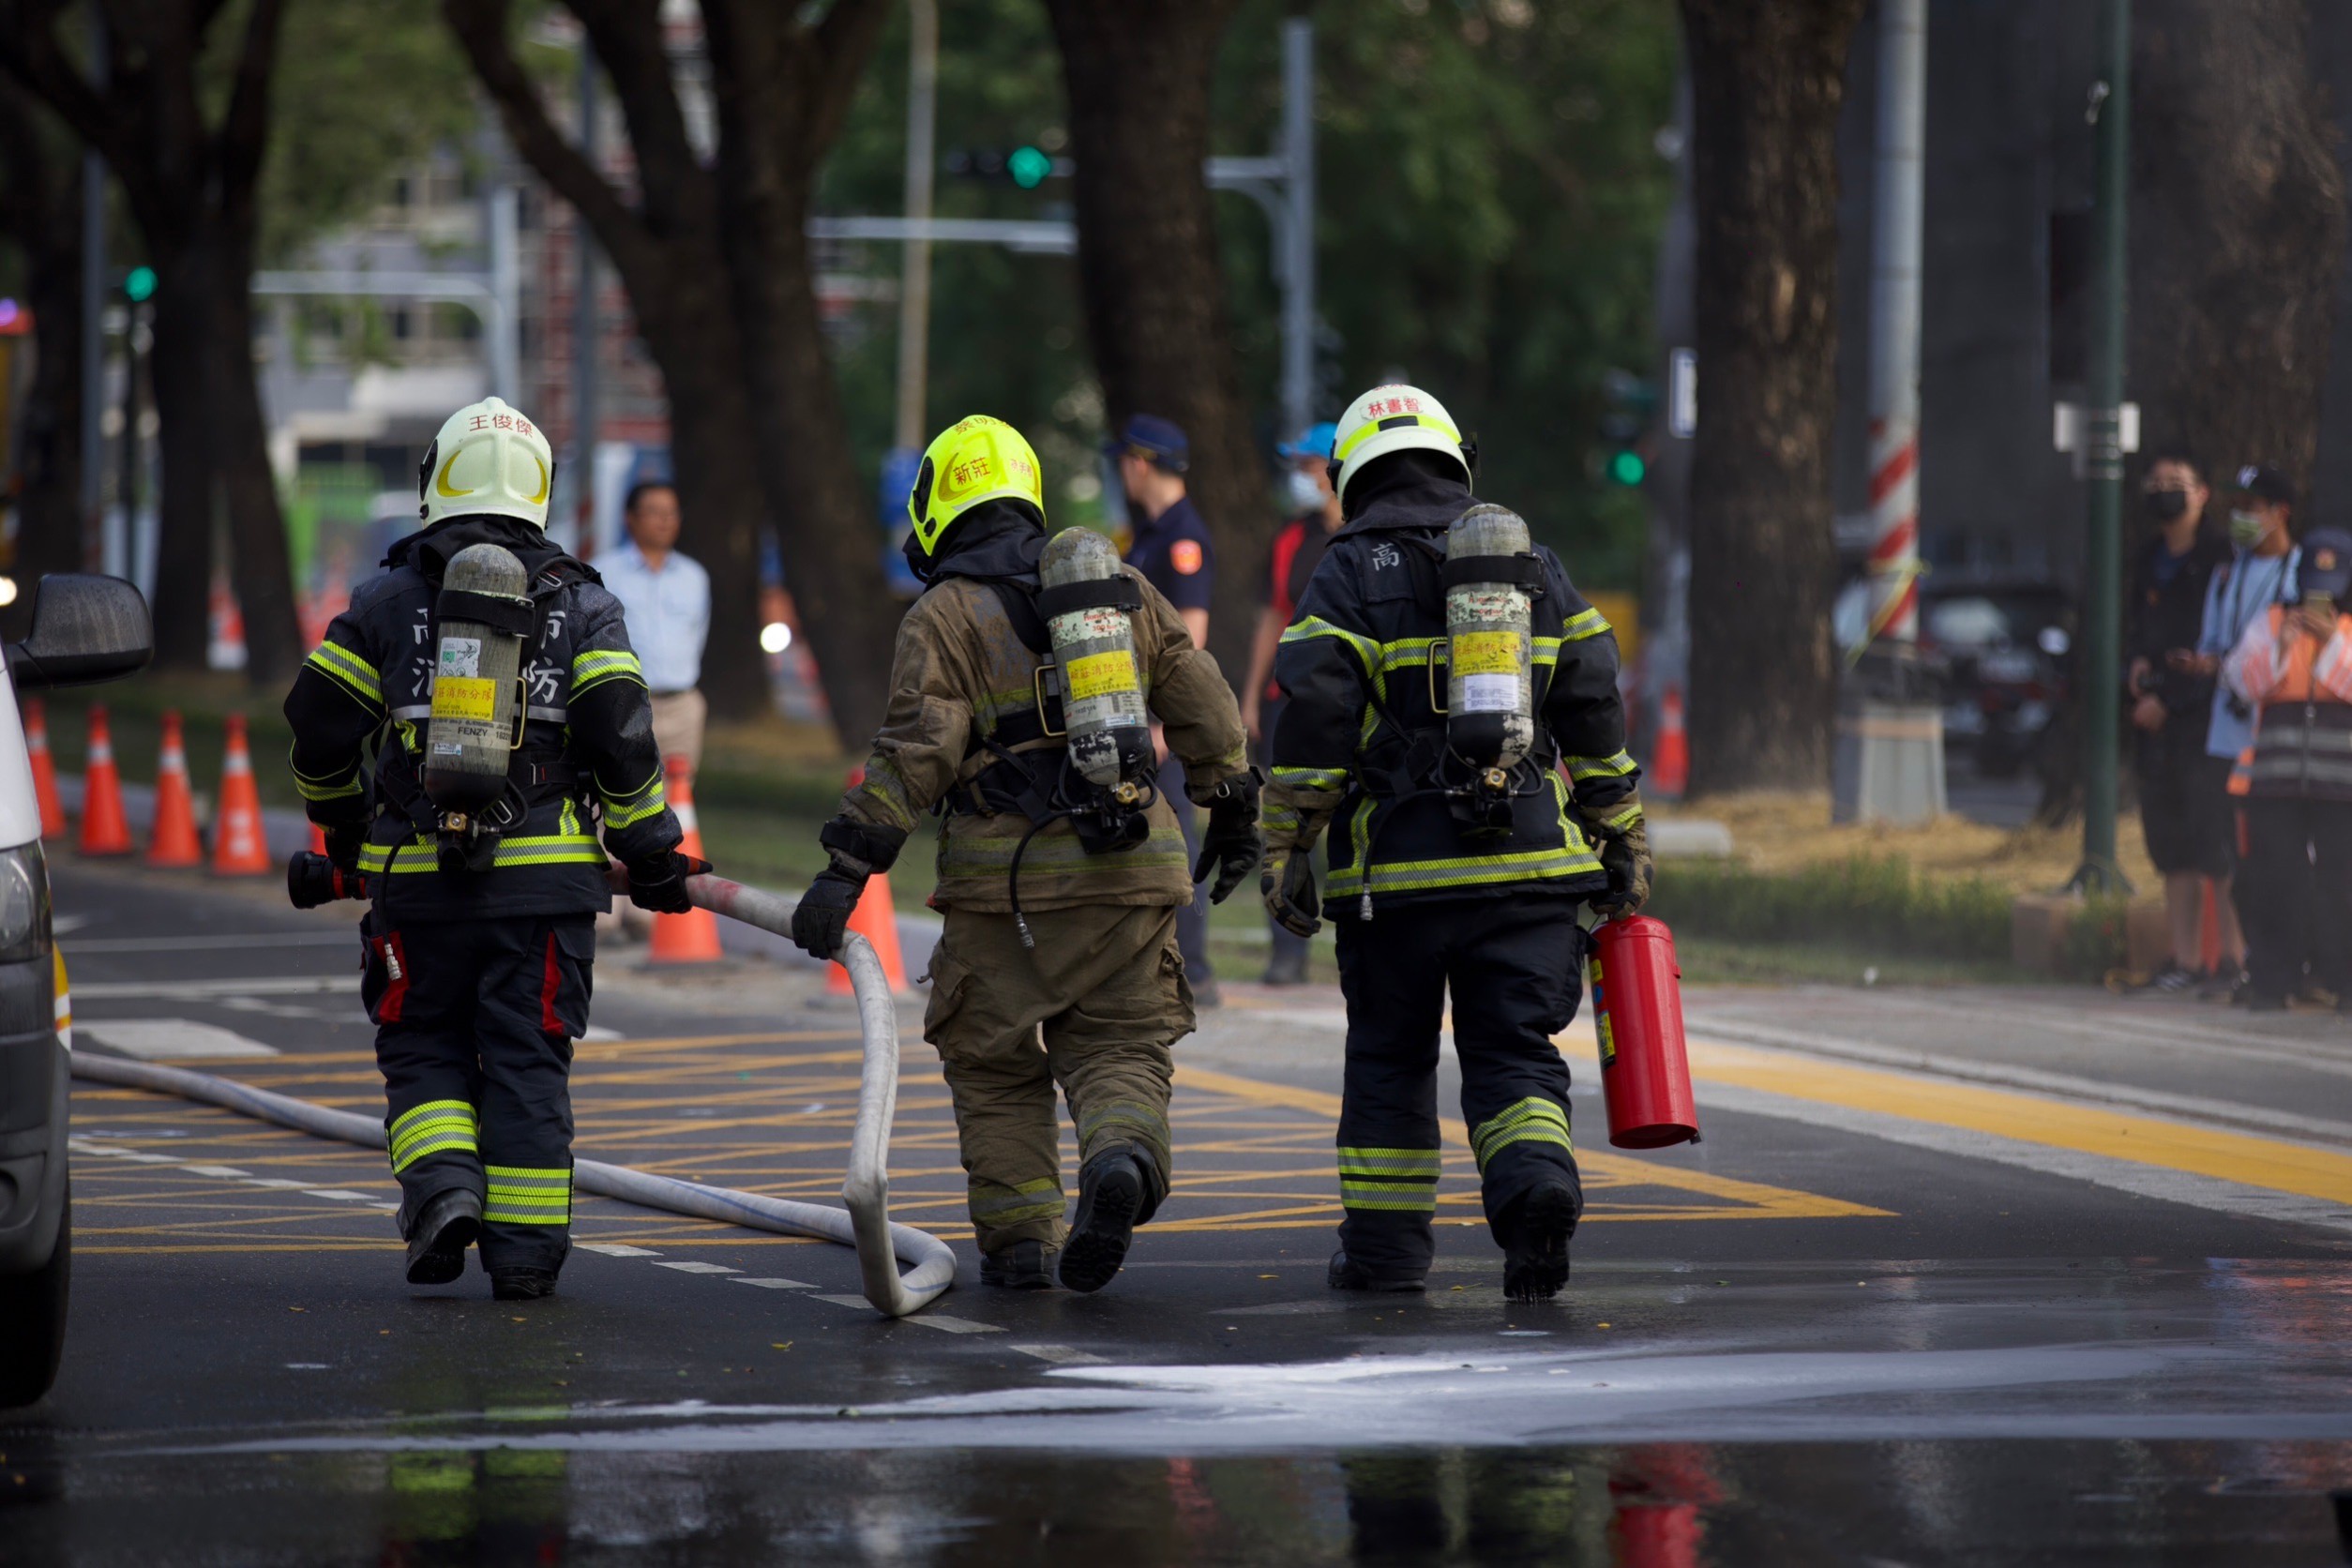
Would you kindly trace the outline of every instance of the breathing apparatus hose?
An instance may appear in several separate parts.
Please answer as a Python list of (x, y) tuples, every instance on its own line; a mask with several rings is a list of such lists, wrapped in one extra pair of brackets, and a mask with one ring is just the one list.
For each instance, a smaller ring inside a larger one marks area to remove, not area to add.
[[(841, 1208), (685, 1182), (593, 1159), (575, 1162), (574, 1184), (582, 1192), (691, 1216), (776, 1233), (811, 1237), (852, 1246), (859, 1256), (864, 1296), (889, 1317), (903, 1317), (927, 1305), (954, 1284), (957, 1259), (945, 1242), (888, 1218), (887, 1159), (899, 1067), (896, 1004), (879, 959), (862, 935), (847, 933), (840, 957), (852, 978), (864, 1044), (858, 1106)], [(71, 1060), (75, 1078), (173, 1094), (328, 1138), (376, 1148), (386, 1146), (385, 1127), (380, 1120), (329, 1108), (220, 1076), (77, 1050)], [(696, 905), (778, 934), (788, 934), (794, 900), (712, 875), (687, 878), (686, 894)]]
[[(1034, 951), (1035, 943), (1021, 907), (1019, 889), (1020, 867), (1028, 847), (1041, 831), (1057, 821), (1072, 821), (1093, 807), (1081, 802), (1071, 802), (1066, 787), (1071, 770), (1065, 758), (1051, 803), (1051, 810), (1032, 820), (1031, 826), (1018, 841), (1009, 867), (1009, 901), (1017, 930), (1025, 950)], [(1158, 798), (1155, 785), (1148, 779), (1138, 782), (1138, 799), (1128, 808), (1140, 817)], [(1097, 788), (1081, 783), (1081, 788)]]

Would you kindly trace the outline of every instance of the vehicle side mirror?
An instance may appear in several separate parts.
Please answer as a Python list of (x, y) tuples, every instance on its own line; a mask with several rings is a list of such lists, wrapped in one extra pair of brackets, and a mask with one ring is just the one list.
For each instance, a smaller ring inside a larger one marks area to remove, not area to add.
[(37, 585), (29, 632), (23, 641), (6, 645), (6, 662), (10, 680), (18, 689), (40, 689), (109, 681), (130, 675), (147, 665), (154, 652), (148, 605), (129, 580), (98, 574), (65, 573), (44, 576)]

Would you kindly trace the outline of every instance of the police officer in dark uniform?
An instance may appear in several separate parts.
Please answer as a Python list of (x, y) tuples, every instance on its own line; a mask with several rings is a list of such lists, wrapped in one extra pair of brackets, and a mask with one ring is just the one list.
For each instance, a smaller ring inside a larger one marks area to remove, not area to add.
[[(1106, 446), (1116, 463), (1131, 524), (1132, 540), (1125, 557), (1174, 606), (1199, 649), (1206, 646), (1215, 562), (1208, 530), (1187, 495), (1188, 437), (1178, 425), (1152, 415), (1136, 415)], [(1207, 951), (1207, 896), (1204, 888), (1177, 915), (1178, 943), (1198, 1006), (1217, 1006), (1220, 999)], [(1199, 840), (1193, 807), (1185, 793), (1183, 763), (1171, 754), (1163, 758), (1158, 788), (1162, 796), (1173, 803), (1188, 851), (1198, 855)]]
[[(304, 665), (286, 701), (297, 785), (337, 866), (369, 878), (363, 999), (374, 1022), (411, 1284), (454, 1281), (476, 1240), (498, 1300), (549, 1296), (568, 1249), (572, 1167), (568, 1073), (572, 1043), (588, 1025), (596, 915), (610, 907), (607, 849), (627, 867), (631, 899), (647, 910), (685, 911), (685, 878), (709, 867), (677, 852), (682, 829), (667, 804), (646, 687), (615, 597), (543, 533), (553, 460), (544, 434), (496, 398), (461, 410), (444, 425), (420, 471), (422, 530), (398, 541)], [(492, 805), (457, 812), (432, 799), (433, 740), (443, 720), (494, 720), (500, 752), (520, 720), (503, 784), (491, 774)], [(503, 600), (444, 583), (500, 558), (484, 545), (502, 550), (519, 593)], [(504, 636), (514, 685), (489, 678)]]
[[(1278, 648), (1275, 678), (1289, 699), (1274, 735), (1273, 781), (1263, 798), (1268, 859), (1261, 881), (1270, 914), (1304, 936), (1319, 927), (1309, 849), (1332, 826), (1323, 915), (1334, 920), (1349, 1023), (1338, 1158), (1344, 1218), (1328, 1279), (1337, 1289), (1421, 1290), (1431, 1261), (1440, 1153), (1436, 1101), (1439, 1031), (1450, 992), (1466, 1122), (1491, 1233), (1505, 1249), (1505, 1291), (1515, 1299), (1548, 1300), (1568, 1279), (1567, 1244), (1583, 1205), (1568, 1121), (1569, 1072), (1551, 1038), (1572, 1019), (1581, 992), (1579, 904), (1609, 915), (1636, 910), (1648, 895), (1650, 865), (1636, 765), (1625, 752), (1614, 636), (1546, 548), (1487, 558), (1485, 571), (1507, 573), (1526, 614), (1524, 667), (1518, 630), (1447, 651), (1449, 530), (1472, 508), (1470, 455), (1445, 408), (1419, 388), (1389, 384), (1360, 397), (1338, 425), (1333, 467), (1345, 518)], [(1501, 776), (1455, 766), (1444, 711), (1453, 661), (1475, 657), (1516, 703), (1523, 669), (1530, 746)]]

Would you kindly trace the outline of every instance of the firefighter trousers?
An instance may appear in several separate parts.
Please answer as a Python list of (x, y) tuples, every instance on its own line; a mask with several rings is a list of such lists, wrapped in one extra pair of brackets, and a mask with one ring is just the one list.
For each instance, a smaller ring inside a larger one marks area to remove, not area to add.
[(1148, 1154), (1153, 1184), (1138, 1222), (1148, 1218), (1165, 1194), (1171, 1165), (1168, 1115), (1174, 1042), (1194, 1028), (1193, 1003), (1174, 940), (1175, 911), (1168, 906), (1096, 906), (1029, 913), (1035, 948), (1022, 946), (1012, 915), (951, 908), (932, 959), (925, 1033), (941, 1054), (955, 1110), (975, 1240), (984, 1255), (1030, 1239), (1059, 1246), (1067, 1230), (1054, 1092), (1059, 1083), (1076, 1126), (1080, 1162), (1123, 1145)]
[(1488, 897), (1407, 904), (1380, 911), (1372, 921), (1334, 920), (1341, 981), (1348, 1012), (1344, 1093), (1337, 1140), (1343, 1217), (1339, 1240), (1349, 1259), (1378, 1277), (1420, 1278), (1430, 1266), (1441, 1152), (1437, 1104), (1440, 1028), (1452, 992), (1452, 1030), (1461, 1075), (1461, 1109), (1480, 1175), (1485, 1214), (1493, 1232), (1513, 1203), (1550, 1178), (1581, 1191), (1568, 1127), (1569, 1070), (1551, 1038), (1573, 1018), (1580, 998), (1584, 938), (1576, 922), (1579, 902), (1569, 897), (1499, 891)]
[(378, 1031), (375, 1052), (385, 1083), (390, 1160), (404, 1195), (400, 1219), (404, 1237), (430, 1199), (453, 1187), (472, 1190), (484, 1203), (480, 1251), (485, 1268), (560, 1268), (567, 1253), (573, 1160), (568, 1079), (573, 1040), (587, 1027), (594, 957), (593, 914), (393, 923), (372, 911), (364, 928), (368, 951), (362, 995)]

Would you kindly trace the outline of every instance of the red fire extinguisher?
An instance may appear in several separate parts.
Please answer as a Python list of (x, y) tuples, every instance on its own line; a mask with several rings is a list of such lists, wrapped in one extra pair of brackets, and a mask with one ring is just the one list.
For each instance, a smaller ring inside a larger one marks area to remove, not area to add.
[(1670, 928), (1657, 919), (1636, 914), (1603, 922), (1591, 932), (1590, 972), (1610, 1142), (1621, 1148), (1650, 1149), (1700, 1139), (1687, 1061), (1677, 961)]

